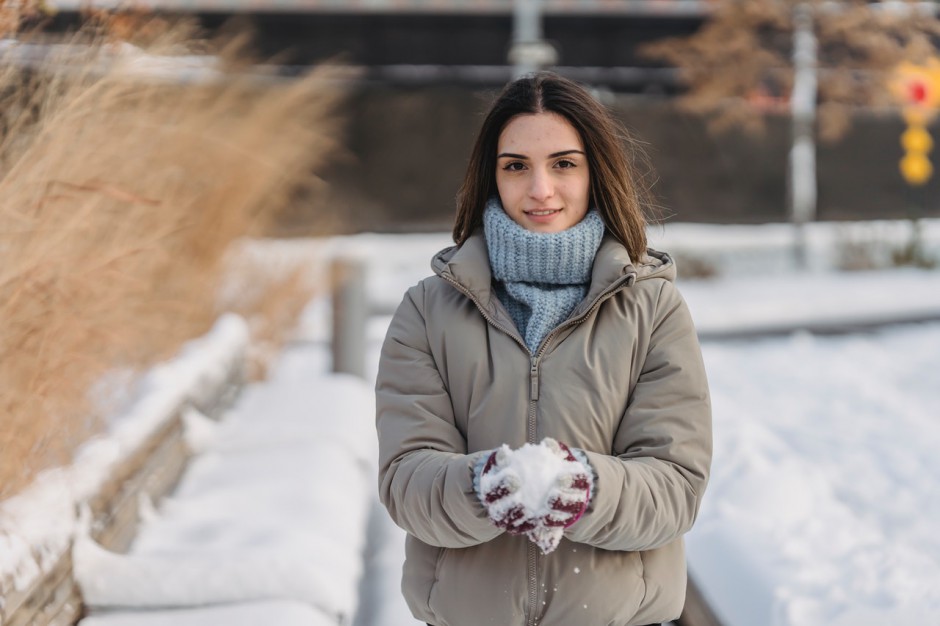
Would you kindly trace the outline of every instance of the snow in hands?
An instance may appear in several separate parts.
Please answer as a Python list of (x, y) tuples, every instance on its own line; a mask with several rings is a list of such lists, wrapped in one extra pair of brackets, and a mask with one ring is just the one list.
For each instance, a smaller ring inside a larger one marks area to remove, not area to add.
[(524, 534), (539, 547), (543, 554), (551, 553), (558, 545), (566, 528), (572, 525), (582, 516), (588, 505), (593, 489), (593, 474), (583, 454), (579, 457), (565, 445), (546, 437), (539, 445), (525, 444), (514, 451), (505, 444), (488, 456), (478, 469), (477, 493), (493, 524), (513, 534)]

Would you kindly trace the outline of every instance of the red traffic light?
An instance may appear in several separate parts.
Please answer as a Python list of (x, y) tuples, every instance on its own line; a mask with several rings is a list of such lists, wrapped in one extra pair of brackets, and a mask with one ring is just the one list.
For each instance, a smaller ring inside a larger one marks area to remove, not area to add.
[(908, 97), (911, 102), (915, 104), (922, 105), (927, 101), (928, 93), (928, 87), (924, 81), (915, 79), (909, 82), (908, 87)]
[(903, 107), (905, 119), (923, 124), (940, 111), (940, 57), (927, 59), (924, 64), (916, 64), (909, 62), (901, 62), (889, 76), (888, 86), (897, 103)]

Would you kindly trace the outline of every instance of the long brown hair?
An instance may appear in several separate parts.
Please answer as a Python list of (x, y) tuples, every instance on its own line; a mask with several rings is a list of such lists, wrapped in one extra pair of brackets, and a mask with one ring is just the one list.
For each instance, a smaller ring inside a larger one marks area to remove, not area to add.
[(453, 236), (459, 246), (480, 226), (486, 201), (497, 192), (495, 176), (498, 139), (505, 126), (517, 115), (550, 112), (563, 116), (578, 132), (584, 145), (590, 171), (591, 203), (600, 213), (608, 231), (626, 247), (631, 259), (639, 262), (646, 254), (645, 208), (649, 205), (650, 196), (646, 178), (637, 165), (638, 160), (645, 162), (645, 155), (621, 124), (580, 85), (551, 72), (539, 72), (519, 79), (507, 85), (495, 100), (485, 118), (476, 140), (465, 176), (457, 197), (457, 213)]

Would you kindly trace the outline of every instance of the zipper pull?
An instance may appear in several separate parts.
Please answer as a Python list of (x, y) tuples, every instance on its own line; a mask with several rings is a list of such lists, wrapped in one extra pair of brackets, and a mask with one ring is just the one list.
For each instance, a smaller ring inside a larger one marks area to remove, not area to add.
[(531, 400), (538, 400), (539, 396), (538, 364), (538, 357), (533, 357), (531, 361), (530, 376), (530, 392)]

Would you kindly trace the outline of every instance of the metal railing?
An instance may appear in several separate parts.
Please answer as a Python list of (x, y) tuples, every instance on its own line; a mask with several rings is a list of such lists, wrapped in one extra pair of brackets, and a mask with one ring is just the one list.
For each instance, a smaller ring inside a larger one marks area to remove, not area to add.
[[(188, 12), (277, 12), (351, 14), (409, 13), (436, 14), (510, 14), (513, 9), (513, 0), (151, 0), (146, 6), (152, 10)], [(542, 12), (549, 15), (626, 15), (670, 17), (688, 17), (703, 16), (709, 12), (713, 4), (705, 0), (619, 0), (615, 2), (608, 0), (541, 0)], [(87, 7), (114, 9), (126, 5), (120, 0), (55, 0), (49, 4), (62, 11), (76, 11)]]

